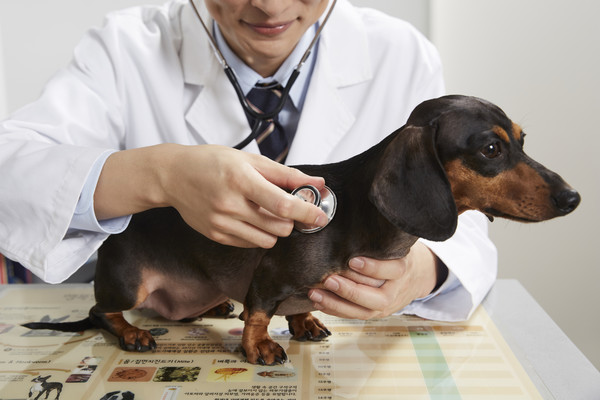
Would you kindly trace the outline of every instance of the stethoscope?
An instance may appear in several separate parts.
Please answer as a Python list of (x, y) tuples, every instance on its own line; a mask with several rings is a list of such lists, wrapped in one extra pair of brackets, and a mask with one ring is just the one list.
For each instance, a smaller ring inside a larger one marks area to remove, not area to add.
[[(284, 106), (289, 97), (289, 93), (300, 72), (316, 43), (333, 10), (337, 0), (333, 1), (323, 21), (318, 28), (313, 39), (300, 60), (292, 72), (285, 87), (283, 88), (281, 96), (277, 105), (271, 112), (265, 113), (255, 111), (248, 102), (233, 70), (226, 61), (209, 29), (204, 22), (193, 0), (189, 0), (209, 39), (210, 44), (217, 59), (223, 68), (225, 74), (234, 88), (239, 101), (246, 114), (255, 120), (249, 135), (234, 147), (239, 150), (245, 147), (251, 142), (263, 131), (262, 125), (277, 116)], [(333, 219), (337, 205), (337, 198), (331, 189), (325, 186), (321, 193), (315, 186), (305, 185), (295, 189), (292, 194), (322, 209), (328, 217), (328, 223)], [(316, 233), (325, 227), (308, 226), (296, 221), (295, 228), (302, 233)]]
[(337, 199), (333, 191), (329, 187), (325, 186), (321, 192), (315, 187), (311, 185), (305, 185), (297, 188), (292, 191), (292, 195), (299, 197), (305, 201), (310, 202), (324, 211), (328, 218), (328, 222), (325, 226), (321, 227), (306, 225), (296, 221), (295, 224), (295, 228), (302, 233), (315, 233), (323, 229), (333, 218), (335, 214), (337, 206)]

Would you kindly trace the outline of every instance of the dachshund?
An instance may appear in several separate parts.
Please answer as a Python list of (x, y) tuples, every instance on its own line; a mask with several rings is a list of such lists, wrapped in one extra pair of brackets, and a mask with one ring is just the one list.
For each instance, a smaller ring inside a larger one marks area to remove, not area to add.
[(308, 165), (295, 167), (308, 174), (322, 177), (338, 199), (336, 215), (325, 229), (311, 235), (293, 231), (289, 237), (279, 238), (274, 248), (235, 248), (213, 242), (188, 226), (174, 208), (153, 209), (134, 215), (124, 233), (110, 236), (99, 249), (95, 282), (96, 303), (85, 320), (72, 323), (50, 324), (30, 323), (26, 327), (78, 331), (93, 327), (102, 328), (117, 336), (123, 349), (131, 351), (155, 350), (156, 344), (149, 332), (132, 326), (123, 318), (122, 311), (138, 308), (151, 308), (172, 319), (196, 316), (230, 298), (244, 302), (242, 348), (248, 362), (271, 365), (286, 362), (287, 354), (268, 334), (268, 326), (274, 314), (286, 316), (294, 339), (319, 341), (332, 334), (309, 312), (315, 310), (307, 296), (308, 289), (318, 286), (328, 276), (346, 270), (350, 259), (359, 255), (383, 260), (404, 257), (419, 237), (439, 242), (450, 238), (456, 230), (458, 215), (467, 210), (478, 210), (490, 218), (500, 217), (522, 222), (542, 221), (571, 213), (580, 202), (580, 196), (561, 177), (530, 158), (523, 152), (524, 134), (520, 126), (512, 122), (500, 108), (485, 100), (473, 97), (454, 95), (426, 101), (416, 107), (405, 125), (368, 150), (345, 161), (324, 165)]

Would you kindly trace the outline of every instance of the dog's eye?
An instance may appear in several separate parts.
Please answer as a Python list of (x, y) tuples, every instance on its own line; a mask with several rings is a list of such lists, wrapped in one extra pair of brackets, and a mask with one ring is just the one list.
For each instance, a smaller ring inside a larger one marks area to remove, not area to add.
[(496, 141), (487, 145), (481, 149), (481, 153), (487, 158), (494, 158), (498, 157), (501, 153), (501, 146), (500, 142)]

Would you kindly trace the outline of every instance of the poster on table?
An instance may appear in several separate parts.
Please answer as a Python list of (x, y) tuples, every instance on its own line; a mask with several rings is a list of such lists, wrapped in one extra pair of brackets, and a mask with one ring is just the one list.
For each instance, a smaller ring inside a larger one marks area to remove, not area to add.
[(366, 321), (340, 319), (317, 313), (333, 335), (323, 342), (292, 342), (284, 317), (274, 317), (270, 326), (270, 334), (287, 352), (290, 360), (283, 365), (265, 366), (248, 364), (239, 352), (243, 323), (236, 318), (207, 318), (188, 323), (169, 321), (148, 313), (135, 311), (125, 313), (128, 321), (141, 328), (151, 330), (159, 346), (155, 352), (137, 353), (122, 351), (112, 335), (96, 329), (73, 334), (46, 330), (30, 331), (19, 324), (34, 321), (65, 321), (85, 318), (94, 302), (92, 286), (70, 286), (15, 285), (5, 288), (0, 294), (0, 400), (45, 398), (106, 400), (111, 398), (173, 400), (195, 399), (230, 400), (267, 399), (271, 400), (390, 399), (404, 398), (425, 399), (448, 397), (466, 399), (533, 399), (541, 397), (484, 309), (480, 307), (467, 323), (441, 323), (408, 316), (395, 316), (383, 319)]

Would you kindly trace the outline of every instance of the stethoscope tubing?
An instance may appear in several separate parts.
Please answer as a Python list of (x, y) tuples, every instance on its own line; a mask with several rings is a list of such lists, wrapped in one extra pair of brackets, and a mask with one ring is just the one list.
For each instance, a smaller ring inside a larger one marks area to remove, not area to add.
[(239, 101), (247, 114), (256, 119), (266, 121), (275, 118), (284, 107), (285, 101), (289, 97), (289, 93), (293, 84), (296, 80), (300, 72), (299, 68), (294, 69), (285, 87), (283, 88), (280, 100), (277, 105), (272, 111), (263, 113), (264, 112), (258, 112), (253, 109), (248, 102), (241, 88), (233, 70), (230, 66), (223, 68), (226, 75), (230, 81), (237, 95)]
[(255, 111), (248, 102), (236, 76), (234, 71), (227, 63), (223, 55), (218, 48), (215, 40), (210, 31), (203, 21), (195, 4), (194, 0), (189, 0), (209, 39), (210, 44), (216, 57), (223, 68), (224, 72), (234, 89), (241, 105), (247, 115), (255, 120), (250, 133), (244, 140), (234, 146), (235, 149), (241, 149), (245, 147), (257, 137), (262, 131), (261, 127), (263, 123), (273, 119), (278, 115), (283, 108), (289, 97), (289, 93), (300, 72), (302, 67), (309, 56), (318, 39), (322, 30), (329, 18), (337, 1), (338, 0), (334, 0), (322, 23), (317, 30), (315, 36), (309, 45), (298, 64), (292, 72), (283, 90), (277, 106), (272, 111), (265, 113)]
[(247, 115), (251, 116), (254, 120), (254, 123), (248, 136), (243, 140), (234, 146), (235, 149), (242, 149), (245, 147), (258, 137), (263, 130), (261, 127), (264, 123), (275, 118), (280, 113), (289, 97), (289, 93), (300, 72), (298, 68), (294, 69), (287, 83), (282, 92), (281, 98), (274, 110), (266, 113), (258, 112), (253, 109), (248, 102), (241, 88), (232, 68), (227, 65), (224, 68), (224, 72), (233, 86), (239, 101)]

